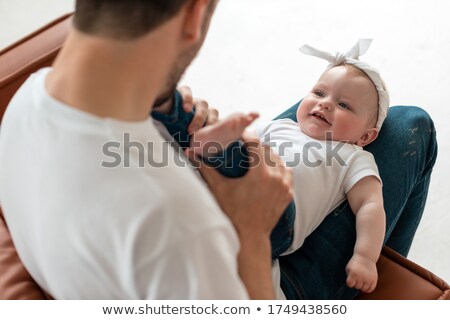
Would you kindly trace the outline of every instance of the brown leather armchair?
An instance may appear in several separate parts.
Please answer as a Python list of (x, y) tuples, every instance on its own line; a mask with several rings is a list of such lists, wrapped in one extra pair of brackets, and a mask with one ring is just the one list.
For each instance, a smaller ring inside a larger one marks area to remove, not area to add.
[[(59, 50), (63, 44), (71, 23), (71, 15), (69, 14), (56, 20), (23, 39), (0, 52), (0, 119), (2, 118), (7, 105), (16, 91), (29, 75), (43, 67), (51, 65)], [(359, 294), (358, 299), (450, 299), (450, 287), (441, 279), (432, 273), (398, 254), (385, 246), (378, 262), (379, 280), (377, 288), (370, 294)], [(11, 238), (0, 208), (0, 299), (47, 299), (51, 298), (36, 284), (20, 261)]]

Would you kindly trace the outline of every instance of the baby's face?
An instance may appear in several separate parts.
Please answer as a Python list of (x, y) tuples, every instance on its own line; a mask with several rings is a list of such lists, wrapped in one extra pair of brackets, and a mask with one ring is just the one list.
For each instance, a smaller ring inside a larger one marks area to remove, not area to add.
[(367, 130), (374, 130), (375, 123), (378, 110), (378, 97), (376, 89), (371, 81), (357, 72), (344, 66), (338, 66), (327, 70), (320, 78), (311, 91), (302, 101), (297, 111), (297, 119), (302, 132), (313, 138), (325, 141), (327, 132), (331, 132), (333, 141), (343, 141), (362, 146), (367, 144), (364, 135), (366, 134)]

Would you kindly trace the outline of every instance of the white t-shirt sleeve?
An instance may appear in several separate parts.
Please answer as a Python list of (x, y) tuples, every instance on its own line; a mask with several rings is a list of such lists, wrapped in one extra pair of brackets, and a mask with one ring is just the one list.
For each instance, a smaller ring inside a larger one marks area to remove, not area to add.
[(374, 176), (378, 178), (381, 184), (382, 183), (375, 160), (373, 156), (370, 152), (365, 151), (361, 149), (356, 151), (347, 161), (348, 167), (346, 171), (342, 186), (345, 194), (347, 194), (356, 183), (365, 177), (370, 176)]

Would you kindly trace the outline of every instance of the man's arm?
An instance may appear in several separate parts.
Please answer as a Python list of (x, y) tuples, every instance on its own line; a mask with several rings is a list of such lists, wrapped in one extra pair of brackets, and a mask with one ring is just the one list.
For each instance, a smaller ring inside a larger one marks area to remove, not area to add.
[(383, 206), (382, 190), (380, 181), (374, 176), (368, 176), (357, 182), (347, 194), (348, 201), (352, 210), (356, 216), (356, 241), (353, 255), (347, 266), (347, 285), (366, 292), (374, 291), (377, 281), (376, 263), (379, 257), (383, 243), (385, 234), (385, 214)]
[[(203, 177), (222, 209), (229, 217), (237, 231), (240, 240), (241, 248), (238, 258), (239, 272), (241, 278), (245, 285), (250, 297), (254, 299), (274, 299), (275, 295), (271, 275), (271, 253), (270, 234), (285, 209), (292, 199), (292, 173), (290, 169), (286, 168), (282, 160), (271, 151), (270, 147), (261, 145), (257, 139), (243, 138), (251, 155), (252, 160), (247, 174), (243, 177), (231, 179), (224, 177), (214, 169), (200, 162), (196, 162)], [(191, 148), (189, 155), (191, 159), (196, 156)]]
[[(270, 235), (272, 230), (285, 208), (292, 199), (292, 174), (290, 170), (286, 169), (280, 158), (272, 154), (270, 147), (262, 147), (256, 138), (248, 144), (253, 145), (252, 154), (254, 161), (251, 172), (241, 179), (227, 179), (211, 168), (206, 167), (204, 163), (197, 163), (203, 176), (223, 210), (230, 218), (238, 233), (241, 245), (238, 260), (239, 274), (249, 294), (252, 299), (275, 299), (275, 294), (271, 274), (271, 250)], [(189, 121), (177, 121), (179, 116), (183, 116), (188, 114), (185, 107), (181, 108), (179, 103), (177, 109), (169, 108), (157, 109), (153, 111), (172, 113), (175, 117), (160, 116), (164, 125), (176, 122), (173, 132), (186, 132), (186, 125)], [(221, 137), (223, 128), (228, 141), (227, 133), (230, 128), (229, 123), (212, 130), (212, 137), (217, 132)], [(217, 112), (209, 112), (206, 124), (217, 122)], [(238, 130), (231, 130), (233, 139), (237, 132), (241, 134), (241, 128), (248, 126), (239, 121)], [(249, 123), (253, 121), (256, 115), (250, 115), (249, 119), (241, 119)], [(188, 150), (191, 159), (195, 158), (194, 148)], [(209, 129), (199, 135), (209, 136)], [(187, 92), (188, 103), (192, 94)], [(164, 106), (177, 104), (172, 101)], [(182, 98), (185, 102), (186, 91)], [(235, 127), (231, 121), (231, 128)]]

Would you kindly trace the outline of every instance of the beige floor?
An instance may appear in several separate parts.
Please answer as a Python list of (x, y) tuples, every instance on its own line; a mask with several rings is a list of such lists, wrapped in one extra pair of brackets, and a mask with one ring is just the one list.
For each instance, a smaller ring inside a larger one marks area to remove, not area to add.
[[(450, 126), (446, 123), (450, 117), (450, 68), (450, 25), (444, 0), (379, 0), (375, 1), (353, 0), (334, 1), (294, 0), (227, 0), (220, 3), (207, 40), (199, 58), (193, 63), (182, 82), (191, 85), (196, 95), (207, 99), (225, 115), (235, 111), (258, 110), (266, 121), (303, 96), (324, 68), (324, 62), (300, 54), (297, 48), (305, 42), (331, 51), (348, 49), (359, 38), (371, 37), (375, 40), (364, 59), (379, 68), (390, 88), (392, 104), (419, 105), (426, 109), (434, 119), (438, 134), (439, 155), (433, 176), (426, 210), (411, 250), (409, 258), (450, 282), (450, 216), (447, 211), (450, 206), (450, 168), (446, 165), (450, 155), (450, 140), (445, 137), (450, 134)], [(73, 10), (73, 0), (0, 0), (0, 49), (61, 14)]]

